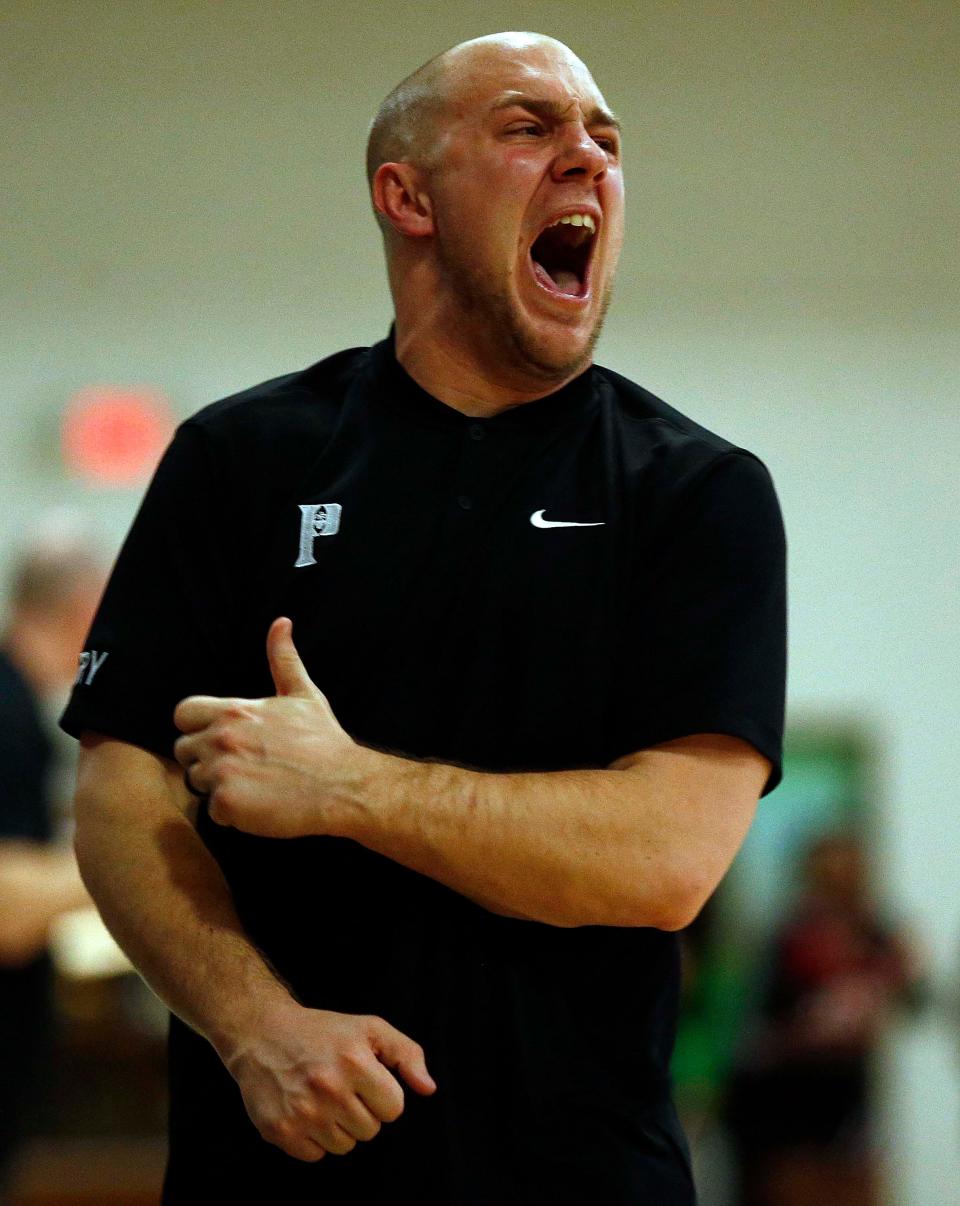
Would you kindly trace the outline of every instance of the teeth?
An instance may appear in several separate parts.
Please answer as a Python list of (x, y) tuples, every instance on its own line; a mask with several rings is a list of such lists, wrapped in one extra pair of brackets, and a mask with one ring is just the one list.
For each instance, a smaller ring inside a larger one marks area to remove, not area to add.
[(594, 218), (589, 214), (584, 214), (576, 213), (562, 216), (550, 225), (553, 226), (560, 224), (569, 224), (578, 227), (585, 227), (593, 233), (597, 232)]

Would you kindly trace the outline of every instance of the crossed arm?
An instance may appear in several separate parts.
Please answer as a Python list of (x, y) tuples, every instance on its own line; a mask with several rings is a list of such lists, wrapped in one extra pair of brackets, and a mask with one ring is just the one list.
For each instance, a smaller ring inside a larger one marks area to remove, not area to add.
[(123, 743), (87, 734), (81, 758), (77, 798), (77, 852), (84, 879), (121, 946), (172, 1010), (211, 1041), (241, 1088), (248, 1111), (264, 1137), (303, 1161), (347, 1151), (397, 1117), (404, 1104), (400, 1081), (421, 1094), (435, 1089), (419, 1045), (382, 1019), (352, 1017), (301, 1007), (278, 980), (242, 930), (221, 872), (193, 829), (182, 767), (193, 789), (208, 796), (211, 819), (255, 833), (284, 838), (318, 833), (345, 836), (447, 885), (493, 911), (562, 926), (593, 924), (677, 928), (689, 922), (722, 877), (746, 833), (769, 768), (768, 761), (742, 740), (715, 734), (694, 735), (624, 757), (607, 769), (536, 774), (488, 774), (436, 763), (418, 763), (360, 747), (342, 730), (323, 695), (308, 677), (293, 644), (289, 621), (277, 620), (267, 640), (277, 696), (257, 701), (191, 697), (176, 709), (178, 765)]
[(268, 656), (278, 695), (258, 702), (193, 696), (179, 704), (174, 717), (183, 734), (174, 749), (193, 789), (209, 797), (212, 820), (272, 838), (327, 834), (346, 837), (443, 883), (493, 911), (563, 926), (594, 924), (678, 929), (689, 923), (719, 882), (745, 835), (769, 769), (769, 762), (744, 741), (718, 734), (697, 734), (623, 757), (608, 769), (520, 774), (489, 774), (440, 763), (418, 762), (360, 747), (342, 730), (322, 693), (311, 681), (294, 647), (289, 620), (279, 619), (268, 635)]

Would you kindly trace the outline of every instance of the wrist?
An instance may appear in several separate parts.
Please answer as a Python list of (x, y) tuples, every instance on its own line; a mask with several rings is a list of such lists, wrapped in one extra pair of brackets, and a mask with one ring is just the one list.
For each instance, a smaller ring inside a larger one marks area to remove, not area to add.
[(242, 1057), (243, 1053), (275, 1024), (277, 1019), (300, 1007), (285, 986), (271, 976), (264, 966), (262, 977), (257, 977), (257, 983), (239, 992), (230, 994), (231, 1003), (228, 1009), (218, 1011), (217, 1016), (205, 1030), (205, 1035), (225, 1065), (229, 1068), (232, 1062)]
[(360, 841), (374, 826), (388, 794), (388, 783), (391, 773), (391, 764), (401, 760), (351, 740), (351, 744), (341, 762), (337, 791), (341, 806), (336, 810), (337, 824), (326, 831), (332, 835)]
[(474, 773), (449, 764), (420, 760), (359, 746), (351, 764), (352, 790), (347, 825), (337, 833), (399, 861), (404, 861), (412, 841), (415, 845), (425, 841), (439, 815), (456, 815), (463, 808), (468, 809)]

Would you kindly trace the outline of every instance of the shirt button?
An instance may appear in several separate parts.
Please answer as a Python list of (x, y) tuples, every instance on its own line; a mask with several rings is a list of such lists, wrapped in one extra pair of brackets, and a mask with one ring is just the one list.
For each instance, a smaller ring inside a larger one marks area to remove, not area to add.
[(486, 432), (482, 426), (478, 424), (471, 424), (469, 430), (470, 438), (475, 441), (482, 441), (486, 436)]
[(466, 511), (470, 510), (472, 507), (472, 501), (468, 496), (460, 495), (457, 500), (457, 502), (460, 508)]

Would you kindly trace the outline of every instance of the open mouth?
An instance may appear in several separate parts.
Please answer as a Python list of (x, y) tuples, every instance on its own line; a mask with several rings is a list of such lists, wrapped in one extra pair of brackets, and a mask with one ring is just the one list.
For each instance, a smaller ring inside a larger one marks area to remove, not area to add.
[(588, 291), (589, 271), (596, 234), (596, 224), (592, 215), (585, 213), (565, 214), (545, 228), (531, 246), (530, 253), (535, 278), (539, 284), (552, 293), (570, 298), (584, 298)]

